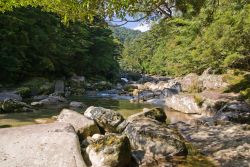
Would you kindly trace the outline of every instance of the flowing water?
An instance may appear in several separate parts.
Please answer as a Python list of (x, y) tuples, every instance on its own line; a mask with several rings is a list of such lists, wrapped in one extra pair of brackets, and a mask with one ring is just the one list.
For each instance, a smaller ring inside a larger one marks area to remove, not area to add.
[[(127, 100), (115, 99), (101, 97), (93, 96), (87, 96), (89, 97), (83, 96), (81, 97), (77, 96), (73, 96), (69, 98), (69, 101), (80, 101), (87, 105), (87, 106), (91, 106), (102, 107), (112, 109), (120, 113), (126, 118), (129, 116), (142, 111), (144, 107), (145, 108), (150, 108), (157, 107), (156, 105), (136, 103), (131, 103)], [(36, 124), (35, 120), (38, 119), (49, 119), (54, 116), (58, 115), (62, 109), (63, 108), (69, 108), (67, 107), (69, 106), (66, 105), (62, 106), (54, 106), (45, 108), (41, 107), (34, 112), (28, 113), (16, 113), (0, 114), (0, 128), (9, 127), (21, 126), (33, 124)], [(194, 116), (185, 114), (165, 108), (166, 113), (168, 117), (168, 122), (174, 123), (175, 122), (179, 121), (190, 122)], [(85, 111), (83, 110), (79, 110), (77, 111), (82, 113)], [(29, 102), (31, 101), (26, 101)]]

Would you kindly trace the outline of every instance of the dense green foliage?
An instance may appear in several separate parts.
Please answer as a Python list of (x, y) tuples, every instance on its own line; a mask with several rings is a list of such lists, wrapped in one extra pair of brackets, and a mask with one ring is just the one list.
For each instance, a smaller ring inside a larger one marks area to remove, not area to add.
[(111, 29), (113, 32), (115, 38), (119, 39), (119, 40), (123, 45), (125, 42), (126, 41), (131, 41), (136, 38), (141, 34), (141, 31), (137, 30), (133, 30), (123, 27), (111, 27)]
[(73, 73), (86, 76), (93, 76), (100, 75), (104, 77), (113, 78), (118, 71), (119, 67), (116, 58), (119, 53), (118, 41), (117, 43), (112, 36), (112, 31), (106, 28), (100, 27), (94, 24), (90, 25), (78, 22), (70, 23), (66, 26), (60, 22), (60, 18), (53, 14), (44, 12), (39, 9), (31, 8), (20, 8), (10, 12), (0, 14), (0, 38), (1, 42), (0, 47), (0, 78), (1, 82), (13, 82), (33, 77), (54, 77), (69, 76)]
[[(35, 7), (40, 7), (44, 10), (48, 12), (53, 12), (58, 14), (66, 24), (70, 20), (76, 20), (93, 21), (96, 16), (112, 19), (114, 16), (123, 20), (126, 21), (126, 17), (127, 15), (131, 16), (135, 18), (153, 19), (163, 17), (172, 17), (174, 9), (178, 9), (187, 14), (188, 9), (192, 9), (192, 14), (198, 11), (204, 2), (201, 0), (164, 0), (80, 0), (82, 1), (76, 0), (2, 0), (0, 3), (0, 12), (3, 12), (13, 10), (13, 8), (22, 7), (26, 7), (30, 6)], [(211, 0), (213, 3), (219, 0)]]
[(246, 0), (240, 0), (220, 1), (220, 4), (216, 8), (207, 0), (207, 3), (203, 4), (196, 14), (191, 14), (187, 11), (183, 16), (161, 21), (159, 24), (154, 25), (152, 29), (126, 45), (124, 49), (121, 61), (123, 68), (139, 72), (166, 75), (183, 75), (192, 72), (200, 73), (206, 68), (211, 67), (217, 71), (222, 72), (229, 68), (250, 71), (250, 2)]

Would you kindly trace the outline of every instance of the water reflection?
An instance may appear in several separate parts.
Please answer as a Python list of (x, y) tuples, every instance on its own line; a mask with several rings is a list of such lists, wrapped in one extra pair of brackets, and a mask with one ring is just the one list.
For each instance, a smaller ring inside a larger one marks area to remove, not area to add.
[[(76, 97), (71, 97), (70, 96), (69, 101), (80, 101), (87, 105), (88, 106), (94, 106), (107, 108), (112, 109), (120, 113), (126, 118), (131, 115), (140, 112), (145, 108), (152, 108), (157, 106), (155, 105), (147, 104), (131, 103), (127, 100), (117, 100), (108, 98), (96, 97), (92, 96), (86, 97), (82, 96), (84, 97), (74, 96)], [(0, 128), (8, 127), (21, 126), (27, 125), (34, 124), (36, 119), (45, 118), (50, 118), (59, 114), (62, 108), (62, 106), (52, 106), (54, 107), (44, 108), (39, 108), (36, 112), (28, 113), (16, 113), (4, 114), (0, 114)], [(180, 121), (191, 123), (193, 118), (197, 117), (198, 116), (185, 114), (177, 111), (172, 110), (168, 108), (164, 108), (167, 115), (168, 119), (169, 122), (174, 123)], [(84, 111), (85, 110), (81, 109), (77, 111), (83, 113)], [(68, 105), (63, 107), (68, 108)]]
[(193, 114), (187, 114), (177, 111), (174, 110), (167, 107), (164, 107), (164, 110), (167, 116), (168, 121), (172, 123), (175, 123), (181, 121), (189, 124), (193, 124), (194, 123), (194, 119), (197, 118), (201, 117), (199, 116), (201, 115)]

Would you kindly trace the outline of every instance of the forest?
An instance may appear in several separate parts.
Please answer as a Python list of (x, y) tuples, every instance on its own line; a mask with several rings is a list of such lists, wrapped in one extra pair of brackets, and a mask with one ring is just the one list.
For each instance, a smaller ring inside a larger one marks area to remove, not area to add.
[(191, 7), (185, 14), (168, 19), (163, 19), (153, 25), (150, 31), (147, 32), (130, 42), (125, 44), (121, 60), (121, 64), (123, 68), (143, 73), (171, 76), (181, 76), (190, 73), (196, 73), (201, 74), (205, 69), (210, 68), (214, 69), (218, 73), (225, 73), (227, 69), (233, 69), (249, 71), (250, 69), (250, 5), (249, 1), (222, 1), (219, 5), (214, 8), (212, 3), (204, 3), (198, 10)]
[(102, 76), (111, 80), (115, 78), (119, 71), (119, 66), (116, 58), (120, 55), (120, 42), (114, 38), (110, 29), (99, 25), (101, 24), (101, 20), (97, 18), (92, 24), (88, 24), (81, 22), (71, 22), (66, 25), (62, 23), (59, 17), (55, 14), (42, 11), (40, 8), (35, 8), (29, 7), (27, 8), (18, 8), (13, 11), (0, 14), (0, 37), (1, 41), (0, 50), (0, 70), (1, 72), (0, 79), (2, 83), (14, 83), (26, 80), (35, 77), (45, 77), (50, 79), (64, 77), (68, 77), (74, 74), (90, 77)]
[[(246, 71), (250, 71), (250, 5), (248, 0), (218, 1), (218, 4), (213, 1), (201, 1), (195, 0), (190, 2), (184, 1), (177, 4), (177, 10), (170, 16), (156, 15), (157, 10), (152, 7), (148, 7), (151, 13), (146, 13), (145, 21), (150, 20), (154, 20), (151, 30), (147, 32), (143, 33), (122, 27), (108, 27), (108, 25), (100, 12), (97, 17), (90, 13), (84, 13), (91, 16), (91, 22), (83, 16), (81, 20), (73, 21), (81, 15), (74, 15), (68, 16), (67, 9), (64, 14), (51, 10), (47, 5), (43, 8), (38, 7), (40, 2), (29, 2), (35, 7), (30, 7), (28, 3), (17, 2), (13, 4), (10, 2), (4, 5), (2, 9), (7, 11), (0, 15), (1, 20), (0, 24), (1, 28), (0, 65), (1, 74), (0, 78), (2, 82), (15, 82), (35, 76), (54, 77), (69, 76), (73, 73), (80, 75), (93, 76), (100, 74), (107, 78), (111, 79), (116, 77), (121, 69), (143, 73), (171, 76), (179, 76), (194, 72), (199, 74), (209, 67), (220, 73), (224, 72), (228, 69), (237, 69)], [(120, 4), (113, 3), (116, 10), (106, 14), (107, 16), (111, 16), (125, 4)], [(141, 8), (148, 6), (149, 1), (133, 10), (140, 12)], [(124, 11), (120, 11), (120, 17), (124, 19)], [(127, 14), (138, 17), (135, 13), (129, 13), (127, 10)], [(12, 8), (19, 5), (22, 8)], [(98, 4), (92, 3), (93, 7)]]

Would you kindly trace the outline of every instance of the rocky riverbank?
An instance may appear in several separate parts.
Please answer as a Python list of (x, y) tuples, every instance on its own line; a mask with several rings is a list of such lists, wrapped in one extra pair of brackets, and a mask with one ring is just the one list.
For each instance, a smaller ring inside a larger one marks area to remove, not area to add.
[[(55, 123), (40, 125), (27, 126), (16, 128), (8, 128), (0, 129), (1, 136), (0, 137), (0, 157), (2, 157), (0, 161), (1, 165), (6, 166), (53, 166), (72, 166), (81, 167), (85, 166), (100, 167), (154, 166), (160, 163), (172, 165), (167, 159), (176, 156), (184, 156), (188, 154), (185, 143), (180, 134), (166, 125), (165, 122), (166, 116), (163, 110), (157, 108), (152, 110), (148, 110), (136, 115), (132, 116), (126, 120), (118, 113), (112, 110), (99, 107), (89, 107), (82, 115), (72, 110), (62, 110)], [(80, 144), (81, 145), (82, 155), (80, 151)]]
[[(146, 76), (140, 76), (133, 81), (123, 78), (121, 83), (114, 85), (105, 81), (89, 84), (84, 77), (74, 76), (69, 81), (59, 80), (29, 88), (19, 88), (15, 90), (0, 92), (0, 99), (1, 113), (26, 112), (34, 112), (41, 107), (54, 106), (58, 108), (71, 108), (62, 110), (60, 114), (50, 119), (36, 119), (37, 124), (47, 124), (22, 127), (24, 131), (23, 138), (16, 137), (16, 140), (7, 141), (8, 135), (19, 136), (19, 128), (0, 129), (5, 135), (0, 138), (1, 145), (0, 154), (4, 157), (1, 161), (6, 165), (11, 160), (13, 164), (22, 164), (26, 166), (34, 166), (34, 162), (46, 166), (59, 166), (55, 159), (64, 159), (60, 166), (79, 166), (90, 166), (94, 167), (109, 166), (176, 166), (182, 162), (183, 157), (190, 156), (186, 142), (190, 143), (205, 157), (211, 157), (210, 166), (246, 166), (250, 164), (249, 139), (250, 109), (248, 101), (243, 98), (243, 94), (225, 91), (232, 86), (222, 75), (216, 75), (207, 70), (201, 76), (190, 74), (181, 78), (173, 78)], [(87, 105), (81, 102), (67, 100), (68, 95), (81, 95), (88, 94), (88, 96), (101, 96), (107, 98), (117, 99), (121, 98), (129, 100), (133, 103), (148, 103), (163, 107), (171, 108), (186, 115), (189, 120), (182, 122), (174, 121), (166, 124), (166, 113), (159, 108), (150, 110), (145, 110), (126, 119), (120, 114), (112, 110), (99, 107), (89, 107), (86, 111)], [(74, 148), (77, 159), (72, 163), (70, 155), (67, 159), (63, 157), (52, 157), (51, 163), (45, 162), (41, 159), (30, 155), (34, 161), (25, 163), (27, 157), (12, 152), (10, 148), (15, 147), (21, 152), (32, 152), (31, 150), (41, 149), (45, 152), (39, 152), (44, 159), (48, 159), (50, 154), (56, 154), (64, 141), (60, 139), (57, 132), (62, 132), (62, 135), (75, 134), (68, 140), (74, 140), (73, 145), (69, 145), (69, 149)], [(45, 133), (46, 138), (42, 141), (38, 140), (39, 132), (48, 127), (49, 135)], [(28, 139), (28, 132), (34, 135), (34, 142), (32, 146), (27, 143), (25, 135)], [(47, 155), (46, 152), (52, 145), (58, 148)], [(32, 99), (30, 104), (24, 102), (27, 97)], [(58, 124), (66, 128), (60, 129)], [(82, 111), (81, 114), (72, 110)], [(48, 141), (46, 145), (43, 141)], [(82, 152), (80, 156), (79, 148)], [(9, 158), (9, 156), (17, 158)]]

